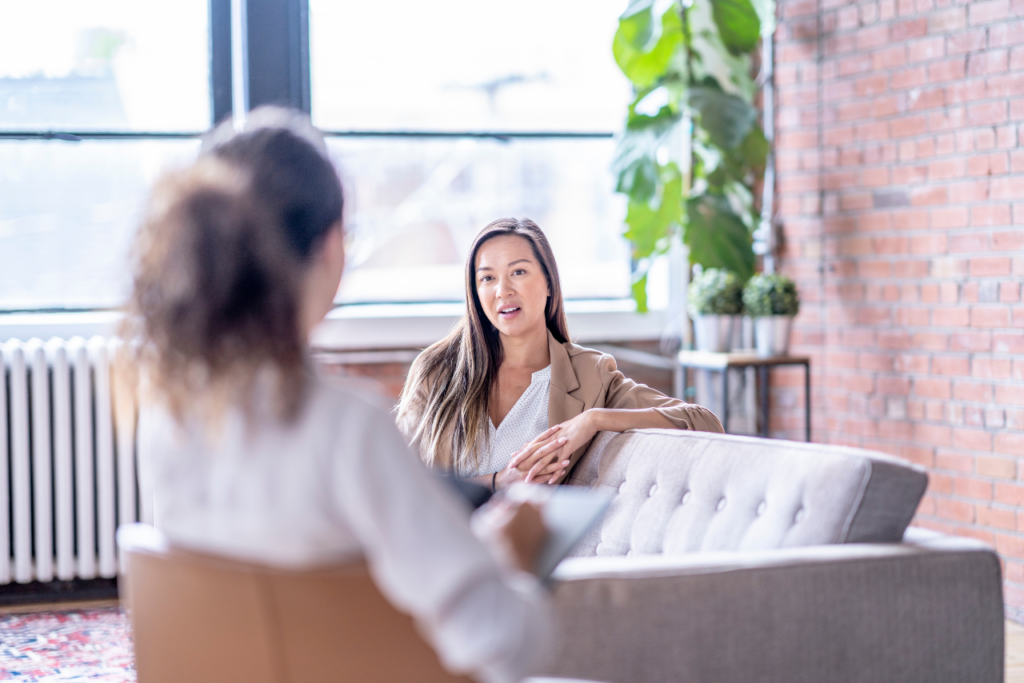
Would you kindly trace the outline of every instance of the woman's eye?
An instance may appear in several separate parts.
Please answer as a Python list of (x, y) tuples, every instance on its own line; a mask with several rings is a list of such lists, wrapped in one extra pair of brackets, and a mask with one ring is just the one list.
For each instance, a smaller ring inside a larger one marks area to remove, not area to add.
[(523, 269), (518, 269), (513, 272), (514, 275), (524, 274), (527, 272)]

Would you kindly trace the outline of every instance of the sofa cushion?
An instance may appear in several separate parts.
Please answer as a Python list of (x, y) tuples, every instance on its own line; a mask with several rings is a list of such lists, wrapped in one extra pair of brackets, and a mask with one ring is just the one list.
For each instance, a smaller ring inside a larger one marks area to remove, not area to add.
[(860, 449), (696, 432), (659, 429), (600, 434), (571, 474), (569, 484), (599, 487), (615, 494), (607, 518), (574, 550), (574, 555), (680, 554), (715, 550), (752, 550), (852, 542), (899, 542), (928, 484), (925, 470), (881, 454)]

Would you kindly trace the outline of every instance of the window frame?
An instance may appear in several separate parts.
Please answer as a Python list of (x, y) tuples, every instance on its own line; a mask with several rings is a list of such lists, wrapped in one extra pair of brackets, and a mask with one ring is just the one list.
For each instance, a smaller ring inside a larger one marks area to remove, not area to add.
[[(234, 115), (235, 103), (243, 103), (247, 110), (263, 104), (282, 104), (311, 114), (309, 34), (309, 0), (208, 0), (209, 11), (211, 127)], [(463, 303), (398, 303), (394, 304), (337, 304), (317, 334), (321, 344), (334, 348), (409, 348), (428, 344), (444, 334), (461, 312)], [(122, 315), (114, 308), (82, 308), (14, 310), (0, 308), (0, 340), (33, 336), (91, 336), (95, 334), (113, 334)], [(656, 311), (643, 315), (633, 312), (632, 299), (567, 300), (570, 317), (586, 330), (581, 339), (592, 341), (658, 338), (665, 325), (664, 312)], [(612, 139), (614, 132), (469, 130), (463, 131), (411, 130), (324, 130), (324, 135), (333, 138), (489, 139), (503, 141), (518, 139)], [(51, 140), (56, 144), (86, 140), (147, 140), (198, 139), (208, 131), (170, 131), (0, 130), (0, 140)], [(242, 55), (243, 68), (234, 68), (233, 55)]]

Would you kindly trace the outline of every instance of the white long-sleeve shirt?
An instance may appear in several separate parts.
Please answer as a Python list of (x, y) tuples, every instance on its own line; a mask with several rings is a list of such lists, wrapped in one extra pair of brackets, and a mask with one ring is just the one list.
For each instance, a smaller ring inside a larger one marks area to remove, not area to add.
[(502, 566), (470, 530), (468, 509), (408, 448), (389, 414), (371, 397), (333, 386), (317, 378), (296, 422), (286, 425), (268, 415), (247, 420), (239, 411), (229, 411), (216, 431), (197, 421), (180, 426), (164, 410), (149, 408), (140, 415), (139, 436), (143, 474), (153, 496), (154, 522), (173, 542), (195, 549), (281, 567), (302, 568), (365, 557), (377, 584), (392, 603), (418, 620), (448, 669), (494, 683), (516, 681), (535, 670), (551, 650), (553, 636), (552, 615), (547, 596), (536, 581)]

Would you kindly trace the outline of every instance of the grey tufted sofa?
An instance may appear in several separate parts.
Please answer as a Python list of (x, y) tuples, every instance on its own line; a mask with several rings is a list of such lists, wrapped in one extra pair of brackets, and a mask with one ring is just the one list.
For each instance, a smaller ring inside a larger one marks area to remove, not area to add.
[(564, 633), (551, 674), (621, 683), (684, 681), (688, 683), (961, 682), (993, 683), (1003, 680), (1003, 616), (1000, 567), (996, 554), (981, 543), (907, 527), (927, 486), (925, 471), (895, 459), (860, 449), (671, 430), (646, 430), (599, 436), (573, 472), (569, 483), (606, 489), (616, 496), (607, 517), (555, 573), (554, 594)]

